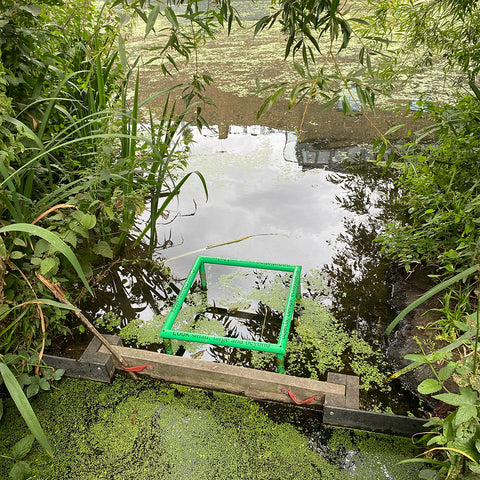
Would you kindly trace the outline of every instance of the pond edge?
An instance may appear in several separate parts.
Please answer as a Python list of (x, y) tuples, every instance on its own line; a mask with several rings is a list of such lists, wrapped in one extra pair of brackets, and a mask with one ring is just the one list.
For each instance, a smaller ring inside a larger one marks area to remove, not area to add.
[[(222, 391), (252, 398), (256, 400), (264, 400), (297, 405), (323, 414), (323, 423), (332, 426), (400, 436), (411, 436), (425, 431), (424, 425), (427, 419), (360, 410), (359, 405), (359, 379), (355, 376), (329, 372), (325, 382), (248, 368), (204, 361), (132, 348), (123, 347), (121, 338), (113, 335), (104, 335), (105, 339), (117, 350), (129, 365), (146, 368), (136, 373), (171, 383), (187, 385), (197, 388)], [(117, 370), (124, 370), (95, 336), (79, 359), (45, 355), (44, 360), (46, 364), (56, 369), (65, 369), (65, 376), (101, 382), (110, 383)]]

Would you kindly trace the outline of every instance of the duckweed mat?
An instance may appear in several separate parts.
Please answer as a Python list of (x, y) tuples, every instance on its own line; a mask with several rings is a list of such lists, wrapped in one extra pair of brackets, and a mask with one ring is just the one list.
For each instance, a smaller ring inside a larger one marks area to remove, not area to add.
[[(395, 465), (398, 461), (415, 454), (408, 439), (334, 429), (322, 428), (319, 418), (299, 408), (258, 403), (242, 397), (180, 386), (174, 386), (147, 379), (136, 381), (118, 375), (110, 385), (64, 378), (55, 389), (32, 400), (32, 405), (55, 452), (52, 460), (36, 445), (26, 459), (33, 467), (33, 478), (45, 480), (98, 480), (102, 479), (123, 480), (238, 480), (277, 480), (410, 479), (415, 478), (414, 465)], [(0, 424), (0, 455), (8, 455), (13, 445), (28, 432), (13, 403), (7, 402), (7, 406)], [(7, 478), (13, 461), (0, 457), (0, 478)]]

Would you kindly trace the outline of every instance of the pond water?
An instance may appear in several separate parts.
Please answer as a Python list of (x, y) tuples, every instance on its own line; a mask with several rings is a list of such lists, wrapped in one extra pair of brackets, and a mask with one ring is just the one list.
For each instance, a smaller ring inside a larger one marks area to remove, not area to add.
[[(164, 384), (144, 378), (137, 382), (118, 374), (111, 385), (64, 378), (50, 393), (30, 400), (56, 455), (51, 459), (41, 448), (36, 448), (24, 459), (32, 465), (32, 478), (47, 480), (71, 479), (90, 480), (147, 480), (151, 479), (174, 480), (280, 480), (359, 480), (382, 479), (409, 480), (416, 477), (417, 466), (396, 463), (418, 453), (409, 439), (322, 427), (319, 415), (294, 407), (263, 404), (238, 396)], [(0, 478), (7, 478), (14, 462), (10, 459), (12, 446), (27, 433), (27, 427), (9, 401), (0, 426)]]
[(168, 264), (177, 275), (185, 276), (192, 263), (192, 256), (175, 257), (201, 248), (250, 236), (247, 240), (206, 251), (201, 254), (259, 261), (301, 265), (306, 270), (318, 268), (331, 261), (335, 251), (333, 243), (337, 235), (344, 230), (343, 219), (350, 214), (338, 206), (336, 200), (342, 193), (342, 186), (329, 181), (332, 171), (324, 168), (304, 168), (297, 163), (288, 133), (260, 126), (245, 127), (230, 127), (228, 137), (219, 139), (218, 129), (203, 130), (201, 134), (194, 133), (194, 141), (188, 161), (190, 170), (198, 170), (205, 176), (209, 190), (209, 197), (207, 202), (200, 181), (189, 182), (183, 189), (177, 209), (170, 214), (177, 217), (171, 225), (159, 226), (164, 238), (170, 244), (168, 250), (158, 252), (162, 257), (166, 257)]
[[(190, 146), (187, 171), (200, 171), (208, 183), (208, 201), (200, 181), (194, 176), (185, 184), (178, 199), (157, 225), (159, 245), (154, 254), (155, 263), (169, 268), (150, 268), (151, 263), (126, 261), (107, 273), (96, 303), (85, 308), (106, 332), (119, 334), (128, 343), (164, 352), (158, 333), (197, 255), (296, 265), (302, 266), (302, 299), (293, 325), (286, 356), (287, 373), (323, 379), (329, 370), (359, 375), (362, 383), (361, 403), (363, 408), (381, 408), (401, 413), (412, 412), (419, 415), (419, 403), (397, 383), (388, 382), (388, 372), (393, 372), (383, 352), (383, 330), (394, 315), (389, 306), (390, 290), (387, 266), (382, 263), (378, 245), (373, 241), (385, 222), (394, 215), (392, 208), (397, 193), (391, 177), (371, 161), (369, 148), (365, 146), (326, 150), (322, 142), (298, 144), (293, 133), (260, 126), (231, 127), (226, 131), (214, 127), (192, 132), (194, 141)], [(209, 301), (203, 312), (187, 304), (184, 317), (195, 319), (193, 328), (206, 333), (275, 342), (284, 303), (279, 276), (256, 272), (216, 271), (208, 266), (207, 275), (216, 280), (209, 282)], [(274, 358), (257, 352), (182, 342), (175, 345), (176, 354), (240, 365), (275, 370)], [(207, 321), (201, 324), (199, 319), (202, 313)]]

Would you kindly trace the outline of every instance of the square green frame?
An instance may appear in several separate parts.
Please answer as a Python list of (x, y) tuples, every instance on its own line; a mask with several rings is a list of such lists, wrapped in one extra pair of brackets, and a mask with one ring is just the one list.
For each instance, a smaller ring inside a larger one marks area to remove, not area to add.
[[(226, 346), (275, 353), (277, 357), (277, 372), (284, 373), (284, 357), (295, 306), (296, 300), (301, 297), (301, 266), (219, 258), (199, 256), (194, 263), (159, 335), (163, 340), (167, 353), (172, 354), (171, 339)], [(200, 333), (171, 330), (198, 272), (200, 276), (202, 290), (207, 290), (207, 283), (205, 269), (205, 264), (213, 264), (279, 271), (293, 272), (283, 316), (278, 342), (272, 343), (221, 336), (209, 335)]]

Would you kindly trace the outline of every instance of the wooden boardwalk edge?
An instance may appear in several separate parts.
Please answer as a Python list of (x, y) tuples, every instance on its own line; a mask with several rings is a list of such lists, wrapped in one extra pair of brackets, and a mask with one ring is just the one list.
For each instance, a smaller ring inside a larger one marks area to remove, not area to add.
[(151, 377), (156, 378), (169, 382), (222, 391), (241, 395), (260, 400), (269, 400), (287, 403), (293, 403), (293, 401), (284, 389), (290, 390), (298, 401), (303, 401), (314, 396), (318, 397), (308, 405), (312, 406), (323, 406), (326, 395), (345, 396), (346, 389), (344, 384), (331, 383), (248, 368), (186, 358), (153, 352), (117, 346), (113, 347), (131, 366), (150, 365), (154, 368), (145, 369), (142, 373)]
[[(301, 402), (314, 397), (308, 408), (323, 409), (323, 423), (330, 426), (370, 431), (393, 435), (408, 436), (425, 431), (424, 424), (426, 419), (359, 410), (359, 377), (329, 372), (326, 382), (248, 368), (186, 358), (138, 349), (123, 347), (118, 336), (105, 335), (111, 345), (123, 358), (129, 366), (135, 367), (149, 365), (149, 367), (137, 373), (168, 382), (221, 391), (245, 396), (258, 400), (266, 400), (294, 404), (294, 401), (285, 389), (292, 393), (296, 401)], [(115, 372), (122, 369), (113, 356), (95, 337), (78, 360), (48, 355), (44, 357), (46, 363), (55, 368), (65, 368), (67, 376), (105, 382), (110, 382)]]

